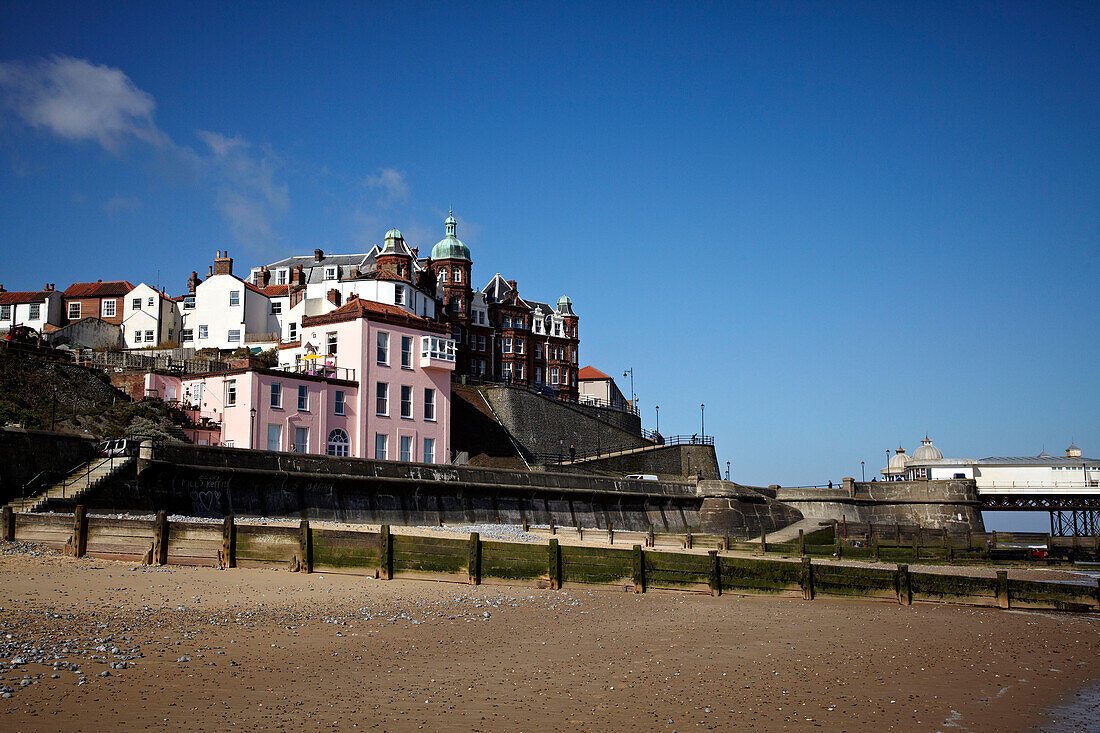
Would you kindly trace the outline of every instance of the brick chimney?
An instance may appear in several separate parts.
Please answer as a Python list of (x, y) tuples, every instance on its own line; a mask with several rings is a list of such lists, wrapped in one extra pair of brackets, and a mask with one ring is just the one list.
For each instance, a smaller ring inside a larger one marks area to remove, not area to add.
[(0, 293), (6, 292), (6, 291), (2, 284), (0, 284)]
[(514, 292), (518, 297), (518, 288), (516, 279), (506, 281), (512, 292)]
[(203, 281), (197, 276), (197, 271), (193, 271), (187, 281), (187, 289), (189, 294), (194, 294), (196, 291), (197, 285)]
[(296, 286), (301, 286), (305, 284), (304, 272), (302, 266), (298, 265), (291, 271), (290, 284)]
[(44, 291), (48, 292), (52, 292), (54, 289), (54, 287), (52, 283), (46, 283), (44, 290)]
[(327, 294), (327, 300), (337, 306), (341, 306), (341, 300), (340, 291), (336, 289), (330, 289)]
[(267, 288), (270, 282), (271, 274), (265, 265), (261, 265), (259, 274), (258, 275), (258, 286), (262, 288)]
[(314, 259), (318, 262), (324, 259), (324, 252), (318, 248), (314, 250)]
[(224, 252), (218, 251), (216, 259), (215, 258), (212, 273), (218, 275), (233, 275), (233, 260), (228, 255), (228, 251)]

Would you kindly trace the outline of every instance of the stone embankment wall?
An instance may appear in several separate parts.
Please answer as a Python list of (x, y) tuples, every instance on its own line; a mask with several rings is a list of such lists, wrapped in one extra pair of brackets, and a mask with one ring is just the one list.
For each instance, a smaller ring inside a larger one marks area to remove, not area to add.
[(776, 498), (798, 510), (807, 518), (845, 520), (862, 523), (918, 525), (931, 528), (968, 528), (978, 531), (984, 530), (976, 484), (972, 479), (890, 482), (856, 482), (846, 478), (844, 484), (834, 489), (777, 489)]
[(660, 477), (695, 476), (703, 480), (718, 480), (721, 474), (715, 450), (713, 445), (690, 444), (660, 447), (642, 452), (611, 456), (600, 459), (585, 461), (578, 466), (599, 471), (625, 475), (636, 474), (652, 474)]
[(639, 435), (640, 429), (637, 416), (606, 409), (576, 405), (552, 399), (518, 388), (503, 386), (479, 387), (490, 404), (496, 416), (520, 446), (531, 454), (557, 455), (561, 452), (566, 458), (571, 444), (581, 453), (595, 453), (598, 448), (603, 451), (652, 445)]
[[(58, 481), (64, 478), (68, 471), (90, 460), (97, 455), (97, 445), (94, 438), (46, 431), (26, 430), (15, 428), (0, 428), (0, 505), (19, 496), (25, 484), (44, 472), (40, 480)], [(38, 491), (44, 490), (44, 486), (39, 486)]]
[(421, 525), (469, 523), (523, 523), (670, 532), (686, 531), (698, 526), (701, 498), (694, 483), (634, 481), (565, 473), (533, 472), (368, 460), (214, 447), (164, 444), (153, 447), (143, 445), (135, 479), (110, 482), (89, 492), (81, 500), (90, 509), (109, 511), (146, 511), (163, 509), (178, 514), (211, 517), (228, 515), (312, 518), (359, 523)]

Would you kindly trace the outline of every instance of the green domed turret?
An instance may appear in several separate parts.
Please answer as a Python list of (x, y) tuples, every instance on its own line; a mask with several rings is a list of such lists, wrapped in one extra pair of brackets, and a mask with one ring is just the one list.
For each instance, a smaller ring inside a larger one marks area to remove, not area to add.
[(572, 301), (568, 296), (564, 295), (558, 299), (557, 308), (558, 312), (567, 315), (574, 315), (572, 308)]
[(445, 237), (434, 246), (431, 253), (431, 259), (435, 261), (451, 259), (464, 260), (471, 260), (469, 248), (456, 237), (456, 229), (457, 223), (452, 211), (445, 221)]

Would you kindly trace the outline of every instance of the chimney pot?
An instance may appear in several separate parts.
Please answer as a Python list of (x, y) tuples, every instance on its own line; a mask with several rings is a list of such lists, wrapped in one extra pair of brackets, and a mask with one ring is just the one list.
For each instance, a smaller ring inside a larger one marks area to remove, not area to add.
[(321, 261), (324, 257), (324, 252), (319, 248), (315, 248), (314, 253), (315, 261)]

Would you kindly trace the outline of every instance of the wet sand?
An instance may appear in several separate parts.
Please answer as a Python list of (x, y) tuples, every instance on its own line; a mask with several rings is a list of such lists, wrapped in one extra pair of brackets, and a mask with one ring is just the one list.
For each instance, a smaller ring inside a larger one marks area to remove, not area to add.
[(1095, 676), (1100, 653), (1100, 617), (944, 606), (748, 597), (651, 592), (644, 595), (574, 586), (557, 591), (517, 586), (375, 580), (342, 575), (176, 567), (156, 568), (18, 549), (8, 543), (0, 556), (0, 688), (12, 690), (0, 703), (0, 728), (6, 731), (101, 730), (117, 727), (246, 731), (260, 728), (517, 731), (544, 730), (997, 730), (1048, 729), (1057, 724), (1049, 713)]

